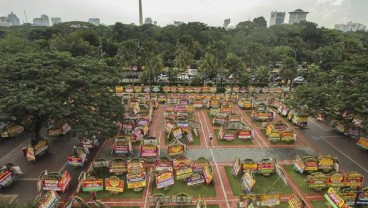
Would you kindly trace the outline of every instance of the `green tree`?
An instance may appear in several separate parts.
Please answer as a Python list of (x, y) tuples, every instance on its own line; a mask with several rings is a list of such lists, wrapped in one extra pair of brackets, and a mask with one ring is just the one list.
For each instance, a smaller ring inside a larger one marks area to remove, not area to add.
[(182, 45), (181, 45), (177, 47), (177, 50), (175, 54), (175, 61), (174, 59), (175, 66), (179, 68), (179, 70), (184, 71), (185, 71), (192, 61), (194, 57), (192, 53), (190, 52), (189, 48), (186, 47)]
[(128, 69), (133, 66), (136, 65), (138, 65), (138, 53), (139, 49), (137, 40), (131, 39), (121, 43), (120, 47), (118, 48), (117, 55), (119, 57), (121, 65)]
[(226, 63), (225, 65), (228, 70), (229, 75), (231, 74), (233, 75), (233, 79), (231, 82), (231, 94), (233, 93), (233, 89), (234, 83), (236, 79), (237, 78), (238, 78), (244, 66), (243, 62), (242, 62), (241, 58), (232, 53), (228, 53)]
[(290, 90), (291, 90), (293, 83), (294, 78), (298, 75), (297, 74), (298, 64), (294, 58), (286, 57), (283, 63), (283, 65), (281, 71), (281, 78), (287, 81), (289, 81)]
[(80, 135), (87, 131), (99, 131), (104, 135), (110, 135), (115, 133), (117, 129), (113, 122), (117, 120), (121, 114), (121, 105), (118, 98), (112, 95), (110, 91), (118, 82), (118, 72), (113, 68), (108, 68), (104, 63), (97, 60), (84, 57), (73, 57), (69, 54), (60, 52), (50, 53), (37, 52), (37, 53), (6, 55), (1, 56), (0, 76), (1, 84), (0, 89), (3, 95), (0, 101), (0, 114), (2, 118), (10, 120), (15, 118), (17, 123), (23, 123), (36, 140), (40, 138), (39, 134), (40, 130), (46, 123), (51, 116), (57, 119), (66, 119), (72, 123), (74, 133)]
[(77, 33), (72, 33), (68, 34), (62, 34), (54, 35), (50, 41), (50, 47), (52, 50), (69, 52), (74, 56), (83, 56), (88, 55), (97, 57), (97, 49), (98, 48), (94, 47), (77, 35)]
[(216, 79), (218, 66), (218, 63), (214, 55), (209, 53), (206, 53), (203, 59), (201, 60), (200, 67), (203, 77), (204, 78)]
[(267, 28), (267, 22), (263, 16), (258, 17), (253, 19), (253, 23), (255, 24), (257, 28)]
[(270, 71), (271, 71), (269, 67), (265, 66), (259, 66), (259, 68), (258, 66), (254, 72), (254, 74), (257, 80), (261, 83), (267, 83), (269, 77)]

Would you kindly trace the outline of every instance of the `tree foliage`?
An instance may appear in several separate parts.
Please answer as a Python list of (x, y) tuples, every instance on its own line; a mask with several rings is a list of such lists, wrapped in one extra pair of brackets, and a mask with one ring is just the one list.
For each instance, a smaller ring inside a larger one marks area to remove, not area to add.
[(14, 120), (18, 123), (26, 124), (27, 129), (33, 132), (36, 139), (39, 139), (38, 133), (50, 117), (68, 120), (73, 125), (73, 131), (77, 134), (82, 134), (86, 131), (100, 131), (105, 135), (114, 133), (115, 127), (112, 122), (118, 120), (120, 110), (119, 101), (109, 90), (118, 83), (118, 75), (116, 70), (97, 60), (84, 57), (72, 57), (69, 53), (53, 52), (46, 53), (38, 52), (37, 53), (21, 54), (14, 56), (1, 56), (0, 77), (2, 83), (0, 89), (4, 96), (0, 99), (1, 113), (1, 117), (6, 120)]
[[(192, 22), (176, 26), (158, 27), (154, 25), (137, 26), (132, 24), (115, 23), (114, 25), (97, 27), (87, 23), (79, 22), (62, 23), (51, 27), (32, 27), (28, 25), (17, 27), (0, 28), (1, 80), (4, 97), (1, 101), (1, 115), (19, 120), (31, 117), (36, 120), (37, 116), (46, 118), (52, 114), (72, 116), (76, 123), (84, 123), (86, 129), (94, 125), (96, 112), (88, 111), (88, 115), (81, 114), (87, 99), (93, 100), (99, 96), (107, 96), (104, 92), (115, 85), (115, 78), (119, 78), (118, 69), (139, 66), (147, 69), (146, 78), (151, 76), (150, 82), (166, 65), (171, 82), (179, 71), (185, 70), (187, 66), (199, 66), (206, 77), (215, 77), (219, 74), (223, 76), (233, 74), (239, 81), (244, 82), (251, 80), (244, 66), (248, 66), (249, 70), (262, 72), (262, 80), (266, 80), (266, 70), (275, 66), (281, 66), (281, 77), (286, 80), (290, 80), (290, 87), (294, 78), (299, 75), (306, 77), (308, 82), (293, 89), (290, 102), (296, 107), (303, 106), (313, 113), (322, 109), (329, 110), (346, 111), (355, 116), (363, 118), (367, 112), (366, 85), (363, 81), (367, 70), (366, 66), (368, 42), (368, 32), (360, 32), (342, 33), (332, 29), (322, 28), (311, 22), (303, 22), (291, 25), (274, 25), (268, 28), (266, 20), (261, 16), (249, 21), (240, 22), (234, 30), (226, 30), (221, 27), (211, 27), (199, 22)], [(103, 63), (99, 62), (98, 52), (102, 49), (105, 53)], [(309, 65), (306, 70), (300, 71), (300, 64)], [(103, 110), (102, 103), (90, 103)], [(112, 111), (106, 110), (106, 115), (118, 115)], [(105, 102), (106, 107), (113, 100)], [(59, 97), (55, 97), (59, 93), (63, 94)], [(80, 114), (78, 118), (73, 113)]]

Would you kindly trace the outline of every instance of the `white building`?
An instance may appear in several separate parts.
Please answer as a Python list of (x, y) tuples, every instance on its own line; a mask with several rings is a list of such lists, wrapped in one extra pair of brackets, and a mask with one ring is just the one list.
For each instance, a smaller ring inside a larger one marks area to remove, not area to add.
[(295, 11), (289, 12), (290, 15), (289, 20), (289, 24), (300, 23), (302, 21), (306, 21), (306, 17), (309, 12), (306, 12), (301, 9), (296, 9)]
[(4, 16), (0, 17), (0, 26), (15, 26), (20, 25), (20, 21), (18, 17), (12, 12), (11, 13), (7, 15), (7, 17)]
[(365, 31), (366, 30), (366, 26), (362, 24), (358, 23), (354, 23), (350, 21), (346, 24), (335, 24), (335, 25), (334, 29), (340, 30), (340, 31), (344, 32), (348, 32)]
[(51, 17), (51, 23), (52, 25), (56, 24), (61, 23), (61, 18), (59, 17)]
[(100, 25), (100, 19), (98, 18), (89, 18), (88, 22), (97, 26)]
[(272, 11), (270, 17), (269, 27), (270, 26), (275, 25), (279, 25), (284, 23), (285, 18), (285, 14), (287, 13), (283, 12)]
[(40, 18), (34, 18), (33, 21), (33, 25), (36, 26), (50, 26), (50, 21), (48, 16), (43, 14), (42, 14)]

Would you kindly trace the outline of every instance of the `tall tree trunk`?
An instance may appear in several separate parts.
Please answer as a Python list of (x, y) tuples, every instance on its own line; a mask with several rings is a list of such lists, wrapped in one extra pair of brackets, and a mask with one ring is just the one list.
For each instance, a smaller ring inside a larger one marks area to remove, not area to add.
[(33, 139), (36, 141), (34, 142), (38, 142), (41, 138), (40, 132), (45, 123), (47, 119), (47, 116), (36, 116), (36, 118), (35, 116), (33, 120), (32, 118), (34, 124), (33, 133)]

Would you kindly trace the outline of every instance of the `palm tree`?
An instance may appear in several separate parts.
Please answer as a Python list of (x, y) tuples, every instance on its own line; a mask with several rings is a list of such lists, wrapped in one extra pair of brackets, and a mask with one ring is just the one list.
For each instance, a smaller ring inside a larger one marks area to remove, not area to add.
[[(213, 54), (207, 53), (206, 53), (204, 57), (201, 61), (200, 68), (202, 70), (202, 74), (205, 75), (206, 75), (206, 77), (216, 78), (218, 66), (218, 62)], [(204, 80), (204, 77), (203, 78)]]
[(178, 67), (179, 71), (186, 71), (188, 65), (190, 65), (194, 57), (193, 53), (191, 52), (190, 48), (182, 44), (178, 44), (177, 47), (177, 49), (175, 55), (176, 55), (175, 58), (174, 62), (176, 67)]
[(293, 81), (297, 74), (298, 63), (297, 62), (295, 59), (296, 58), (286, 57), (283, 64), (282, 69), (280, 74), (283, 79), (287, 81), (288, 80), (290, 80), (290, 91), (292, 88)]
[(139, 59), (139, 48), (138, 44), (135, 40), (131, 39), (130, 40), (124, 41), (118, 49), (117, 56), (119, 57), (121, 65), (127, 69), (131, 69), (129, 68), (136, 65), (138, 65)]
[(234, 54), (230, 52), (227, 56), (226, 63), (225, 65), (228, 70), (228, 75), (232, 74), (233, 76), (233, 81), (231, 81), (231, 91), (230, 95), (232, 95), (233, 91), (233, 87), (235, 79), (240, 76), (241, 70), (243, 69), (244, 65), (243, 60), (242, 62), (241, 58)]

